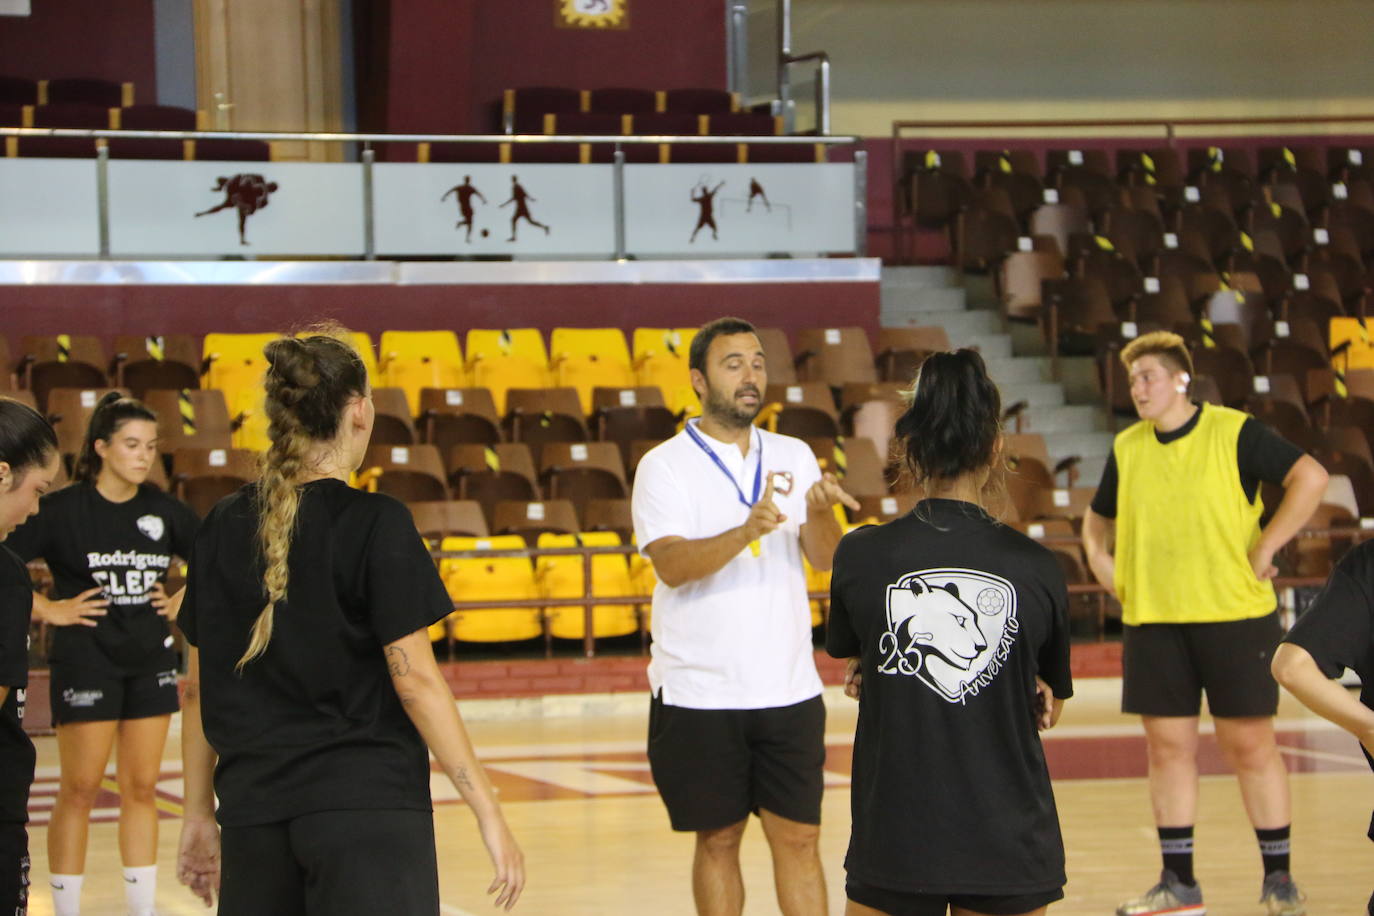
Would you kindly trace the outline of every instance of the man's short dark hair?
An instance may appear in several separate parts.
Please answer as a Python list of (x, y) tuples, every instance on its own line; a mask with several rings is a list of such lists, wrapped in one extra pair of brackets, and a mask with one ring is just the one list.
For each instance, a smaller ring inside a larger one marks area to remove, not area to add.
[(734, 317), (723, 317), (710, 322), (702, 326), (693, 339), (689, 351), (689, 368), (706, 373), (706, 356), (712, 341), (719, 336), (740, 334), (744, 333), (757, 334), (755, 327), (748, 321)]

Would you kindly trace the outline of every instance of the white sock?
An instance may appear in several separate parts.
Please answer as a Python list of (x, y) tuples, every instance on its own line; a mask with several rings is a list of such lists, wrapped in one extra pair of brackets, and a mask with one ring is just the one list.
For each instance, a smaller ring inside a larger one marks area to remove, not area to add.
[(53, 900), (54, 916), (79, 916), (80, 910), (80, 899), (82, 884), (84, 879), (84, 875), (73, 875), (51, 874), (50, 879)]
[(157, 865), (142, 867), (124, 867), (123, 872), (127, 905), (129, 916), (154, 916), (154, 902), (156, 890), (156, 881)]

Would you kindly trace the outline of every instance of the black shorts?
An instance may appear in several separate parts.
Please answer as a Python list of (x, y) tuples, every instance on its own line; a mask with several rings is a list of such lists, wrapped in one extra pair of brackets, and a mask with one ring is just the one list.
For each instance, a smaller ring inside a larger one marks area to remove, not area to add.
[(849, 879), (846, 883), (846, 895), (849, 900), (893, 916), (945, 916), (951, 905), (989, 916), (1021, 916), (1064, 898), (1062, 888), (1016, 895), (924, 894), (882, 889)]
[(799, 823), (819, 824), (823, 783), (825, 706), (820, 696), (790, 706), (743, 710), (698, 709), (666, 705), (655, 695), (651, 700), (648, 742), (648, 755), (655, 784), (667, 808), (674, 831), (698, 831), (720, 829), (739, 822), (762, 809)]
[(174, 714), (179, 708), (178, 677), (175, 669), (136, 675), (126, 675), (62, 663), (53, 663), (50, 667), (50, 694), (53, 725), (85, 722), (127, 720)]
[(221, 881), (218, 916), (372, 916), (379, 913), (436, 914), (440, 907), (433, 816), (431, 811), (377, 809), (317, 812), (274, 824), (222, 828), (221, 837)]
[(27, 831), (24, 824), (4, 823), (0, 825), (0, 916), (24, 916), (27, 912), (30, 881), (30, 862)]
[(1213, 716), (1227, 718), (1274, 716), (1278, 708), (1278, 686), (1270, 672), (1271, 657), (1283, 634), (1277, 612), (1262, 617), (1217, 623), (1151, 624), (1123, 627), (1123, 712), (1142, 715), (1183, 717), (1199, 715), (1202, 691), (1206, 692), (1209, 710)]

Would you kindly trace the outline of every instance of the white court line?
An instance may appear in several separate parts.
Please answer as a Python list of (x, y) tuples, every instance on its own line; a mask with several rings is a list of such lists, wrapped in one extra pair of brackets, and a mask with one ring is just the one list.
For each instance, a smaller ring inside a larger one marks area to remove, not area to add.
[(1364, 756), (1349, 755), (1322, 751), (1311, 749), (1293, 747), (1280, 744), (1278, 748), (1281, 753), (1323, 761), (1345, 763), (1363, 769), (1365, 761)]
[(471, 912), (440, 902), (440, 913), (446, 916), (477, 916)]

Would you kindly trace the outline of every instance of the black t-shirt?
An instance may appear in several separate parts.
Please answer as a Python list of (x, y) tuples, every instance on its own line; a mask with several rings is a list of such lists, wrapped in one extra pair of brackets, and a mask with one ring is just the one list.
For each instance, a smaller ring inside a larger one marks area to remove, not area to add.
[[(1255, 503), (1261, 481), (1281, 486), (1291, 468), (1304, 454), (1301, 449), (1281, 436), (1270, 427), (1257, 419), (1250, 417), (1243, 422), (1237, 441), (1237, 461), (1243, 490), (1250, 502)], [(1118, 471), (1114, 451), (1108, 457), (1099, 486), (1091, 504), (1093, 512), (1105, 518), (1115, 518), (1117, 514)], [(1155, 432), (1156, 440), (1163, 445), (1179, 440), (1195, 429), (1206, 407), (1201, 405), (1189, 421), (1177, 429), (1167, 433)]]
[(925, 499), (914, 512), (886, 524), (858, 529), (843, 538), (835, 556), (826, 647), (833, 657), (861, 656), (862, 683), (851, 788), (852, 832), (845, 865), (850, 877), (877, 887), (916, 893), (1018, 894), (1058, 888), (1065, 882), (1063, 845), (1049, 774), (1034, 719), (1035, 676), (1045, 679), (1059, 699), (1071, 696), (1066, 585), (1052, 553), (1029, 538), (1000, 524), (971, 503)]
[(0, 543), (0, 686), (9, 688), (8, 696), (0, 707), (0, 823), (24, 823), (28, 821), (27, 804), (35, 769), (35, 747), (23, 727), (25, 695), (28, 680), (28, 636), (33, 594), (31, 582), (26, 565), (4, 545)]
[(428, 749), (399, 702), (388, 671), (383, 647), (452, 613), (452, 603), (406, 507), (388, 496), (357, 491), (334, 479), (304, 484), (290, 555), (287, 598), (276, 606), (272, 638), (265, 653), (235, 672), (266, 599), (257, 539), (257, 486), (249, 485), (221, 501), (204, 521), (192, 551), (187, 592), (177, 622), (199, 652), (202, 720), (207, 738), (219, 756), (215, 778), (220, 822), (228, 827), (271, 823), (318, 811), (353, 809), (430, 809)]
[(118, 504), (104, 498), (92, 482), (74, 484), (42, 498), (39, 513), (15, 530), (5, 542), (25, 562), (41, 557), (47, 562), (54, 579), (53, 598), (62, 601), (95, 587), (104, 587), (111, 603), (95, 627), (77, 625), (54, 628), (49, 661), (124, 675), (147, 674), (177, 667), (167, 620), (152, 607), (149, 594), (156, 582), (165, 582), (174, 556), (187, 559), (199, 521), (190, 507), (148, 483), (140, 486), (134, 498)]

